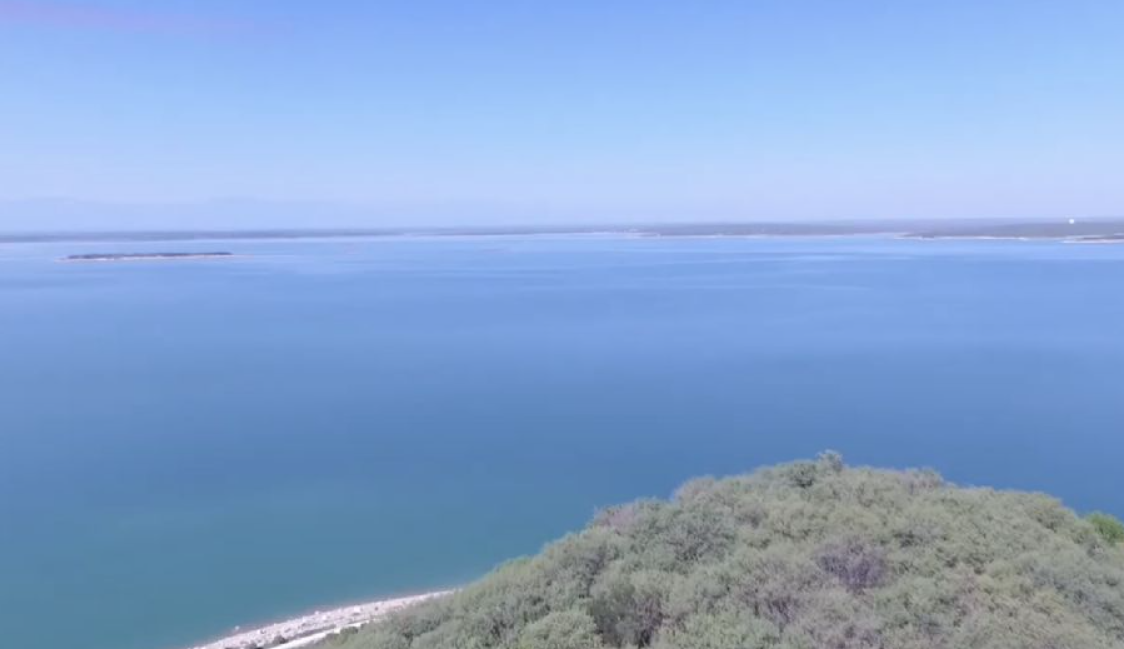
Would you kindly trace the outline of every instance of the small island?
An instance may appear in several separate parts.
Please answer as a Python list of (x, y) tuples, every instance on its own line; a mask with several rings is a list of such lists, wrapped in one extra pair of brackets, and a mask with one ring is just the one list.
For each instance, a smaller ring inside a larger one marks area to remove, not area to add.
[(167, 260), (227, 258), (233, 256), (232, 252), (164, 252), (142, 253), (94, 253), (69, 255), (61, 260), (68, 262), (109, 261)]

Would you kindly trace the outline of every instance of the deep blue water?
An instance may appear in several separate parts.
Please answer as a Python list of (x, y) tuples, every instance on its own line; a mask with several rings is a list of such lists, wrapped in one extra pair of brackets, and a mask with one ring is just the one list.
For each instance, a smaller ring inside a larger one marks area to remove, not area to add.
[(557, 237), (175, 243), (174, 249), (229, 249), (246, 256), (231, 260), (61, 264), (55, 258), (74, 252), (151, 250), (154, 244), (25, 244), (0, 247), (0, 626), (12, 648), (169, 649), (213, 636), (237, 624), (282, 616), (322, 605), (463, 582), (584, 523), (598, 505), (667, 493), (692, 475), (732, 473), (837, 448), (851, 463), (934, 467), (957, 482), (1049, 491), (1080, 510), (1124, 511), (1124, 247), (1019, 242), (933, 242), (868, 239), (646, 239)]

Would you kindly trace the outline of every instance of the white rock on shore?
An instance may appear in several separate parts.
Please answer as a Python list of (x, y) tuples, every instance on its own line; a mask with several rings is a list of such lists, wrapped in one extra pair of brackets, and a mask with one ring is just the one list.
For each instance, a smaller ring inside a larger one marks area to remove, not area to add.
[(243, 632), (239, 632), (209, 643), (195, 646), (190, 649), (253, 649), (259, 647), (270, 647), (274, 649), (294, 649), (312, 644), (346, 628), (355, 628), (377, 620), (390, 613), (430, 599), (447, 595), (454, 591), (447, 590), (406, 597), (383, 600), (325, 611), (317, 611), (307, 615)]

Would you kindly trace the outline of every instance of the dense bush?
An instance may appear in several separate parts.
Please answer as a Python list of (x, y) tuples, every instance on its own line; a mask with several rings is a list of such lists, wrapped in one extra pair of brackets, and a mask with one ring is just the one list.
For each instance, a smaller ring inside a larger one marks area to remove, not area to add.
[(1100, 512), (1096, 512), (1089, 515), (1087, 519), (1093, 526), (1098, 533), (1108, 542), (1117, 544), (1124, 543), (1124, 524), (1118, 519), (1108, 514)]
[(682, 487), (670, 502), (640, 502), (602, 511), (586, 530), (555, 542), (534, 558), (514, 561), (451, 597), (419, 606), (340, 640), (347, 649), (594, 649), (615, 647), (675, 649), (1106, 649), (1124, 647), (1124, 555), (1109, 517), (1082, 520), (1049, 496), (954, 487), (928, 471), (897, 472), (845, 467), (835, 454), (815, 460), (770, 468), (740, 478), (696, 480)]

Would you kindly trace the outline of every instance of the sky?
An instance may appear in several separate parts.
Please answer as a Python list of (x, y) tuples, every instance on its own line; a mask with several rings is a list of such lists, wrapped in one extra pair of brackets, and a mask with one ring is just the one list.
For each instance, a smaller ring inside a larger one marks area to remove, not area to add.
[(0, 0), (0, 229), (142, 225), (370, 225), (921, 218), (1057, 218), (1124, 215), (1124, 2), (1084, 0), (817, 1), (813, 0), (505, 0), (487, 1), (379, 0)]

